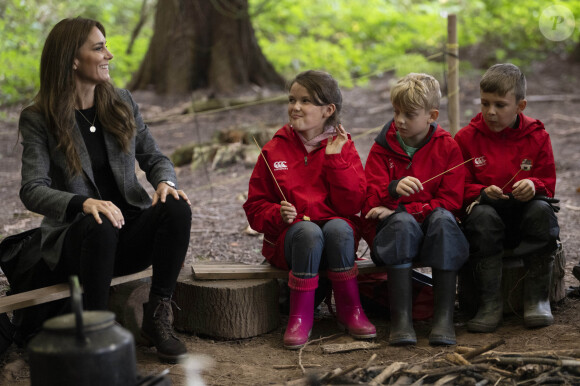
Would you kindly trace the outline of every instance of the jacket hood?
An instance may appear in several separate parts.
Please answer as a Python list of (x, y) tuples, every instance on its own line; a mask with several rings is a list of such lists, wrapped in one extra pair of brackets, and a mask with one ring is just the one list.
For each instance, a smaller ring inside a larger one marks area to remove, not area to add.
[[(394, 118), (384, 125), (380, 133), (375, 137), (375, 142), (383, 148), (407, 158), (409, 157), (402, 149), (399, 144), (396, 137), (396, 128), (394, 122)], [(429, 142), (437, 138), (450, 135), (450, 134), (439, 126), (437, 122), (431, 122), (427, 140), (421, 147), (425, 146)]]
[(527, 135), (536, 130), (544, 130), (544, 124), (540, 121), (526, 116), (522, 113), (518, 114), (519, 120), (519, 124), (517, 128), (506, 128), (500, 132), (491, 131), (485, 122), (482, 113), (478, 113), (471, 121), (468, 125), (487, 137), (498, 139), (518, 139)]

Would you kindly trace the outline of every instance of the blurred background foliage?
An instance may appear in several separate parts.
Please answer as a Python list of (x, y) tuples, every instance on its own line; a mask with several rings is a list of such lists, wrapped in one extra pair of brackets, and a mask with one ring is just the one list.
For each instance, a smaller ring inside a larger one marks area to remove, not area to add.
[[(330, 72), (346, 87), (365, 83), (371, 77), (393, 70), (399, 75), (412, 71), (432, 73), (440, 79), (444, 76), (447, 27), (447, 14), (457, 13), (461, 68), (467, 70), (473, 66), (484, 68), (496, 62), (509, 61), (524, 67), (535, 61), (554, 55), (564, 59), (579, 45), (580, 0), (561, 1), (531, 0), (522, 1), (504, 0), (367, 0), (363, 1), (341, 0), (249, 0), (251, 18), (259, 44), (264, 54), (282, 76), (288, 78), (305, 69), (323, 69)], [(114, 83), (121, 88), (127, 83), (145, 55), (154, 28), (153, 23), (156, 0), (69, 0), (1, 0), (0, 12), (0, 105), (20, 103), (33, 97), (38, 87), (38, 68), (44, 39), (54, 24), (63, 18), (81, 16), (100, 20), (107, 30), (108, 45), (115, 57), (111, 64)], [(555, 4), (566, 6), (576, 17), (576, 29), (570, 38), (558, 43), (547, 39), (539, 31), (539, 18), (544, 9)], [(144, 3), (150, 11), (147, 20), (128, 54), (127, 49)]]

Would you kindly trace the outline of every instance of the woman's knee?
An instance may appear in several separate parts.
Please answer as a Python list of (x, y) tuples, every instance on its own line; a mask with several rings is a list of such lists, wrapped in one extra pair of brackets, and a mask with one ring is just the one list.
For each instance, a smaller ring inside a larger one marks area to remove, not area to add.
[(185, 200), (181, 198), (177, 200), (173, 196), (169, 195), (166, 198), (166, 202), (164, 203), (159, 202), (157, 205), (159, 205), (159, 209), (163, 211), (163, 215), (168, 219), (170, 223), (175, 224), (178, 226), (191, 226), (191, 221), (192, 213), (191, 208)]
[(119, 229), (115, 227), (107, 217), (101, 214), (100, 217), (101, 221), (100, 225), (92, 215), (88, 215), (72, 226), (79, 227), (80, 233), (82, 240), (87, 240), (89, 239), (104, 242), (117, 242), (119, 235)]

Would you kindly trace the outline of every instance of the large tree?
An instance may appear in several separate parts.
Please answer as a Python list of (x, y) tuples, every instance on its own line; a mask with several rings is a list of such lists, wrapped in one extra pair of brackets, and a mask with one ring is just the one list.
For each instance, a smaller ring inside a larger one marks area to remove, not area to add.
[(280, 87), (285, 82), (264, 56), (257, 42), (248, 11), (248, 0), (159, 0), (156, 8), (154, 31), (148, 51), (139, 69), (128, 87), (132, 89), (153, 89), (160, 94), (183, 94), (199, 89), (205, 89), (212, 93), (223, 95), (234, 94), (253, 85), (264, 87)]

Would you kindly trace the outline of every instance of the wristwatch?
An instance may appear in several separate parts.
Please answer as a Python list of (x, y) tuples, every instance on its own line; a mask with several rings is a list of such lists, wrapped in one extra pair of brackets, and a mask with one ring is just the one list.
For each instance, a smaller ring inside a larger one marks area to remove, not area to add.
[(174, 182), (167, 180), (163, 181), (161, 181), (161, 182), (166, 184), (173, 188), (177, 187), (176, 186), (176, 184)]

